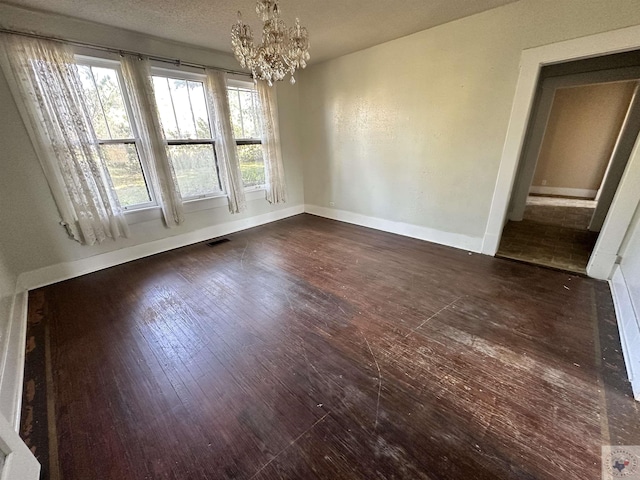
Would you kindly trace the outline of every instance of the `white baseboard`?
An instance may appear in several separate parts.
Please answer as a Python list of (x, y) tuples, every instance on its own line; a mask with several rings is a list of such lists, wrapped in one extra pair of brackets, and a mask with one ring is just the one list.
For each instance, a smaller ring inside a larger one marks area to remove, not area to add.
[(619, 333), (628, 377), (632, 387), (634, 398), (640, 402), (640, 328), (639, 319), (634, 309), (624, 276), (619, 265), (615, 265), (614, 272), (609, 282), (612, 293)]
[(20, 413), (23, 387), (27, 322), (27, 304), (28, 294), (25, 290), (15, 293), (2, 344), (2, 357), (0, 363), (0, 414), (8, 421), (15, 431), (19, 431)]
[(264, 214), (224, 223), (191, 232), (106, 253), (75, 261), (62, 263), (23, 273), (18, 278), (18, 285), (20, 290), (30, 290), (86, 274), (138, 259), (236, 232), (286, 218), (295, 215), (304, 213), (304, 205), (299, 205)]
[(481, 252), (483, 239), (454, 233), (446, 232), (416, 225), (388, 220), (380, 218), (367, 216), (352, 212), (306, 204), (304, 212), (319, 216), (375, 229), (414, 238), (478, 253)]
[(530, 193), (542, 195), (553, 195), (570, 197), (587, 198), (591, 199), (595, 198), (597, 194), (597, 190), (584, 189), (570, 188), (556, 187), (540, 186), (530, 186)]

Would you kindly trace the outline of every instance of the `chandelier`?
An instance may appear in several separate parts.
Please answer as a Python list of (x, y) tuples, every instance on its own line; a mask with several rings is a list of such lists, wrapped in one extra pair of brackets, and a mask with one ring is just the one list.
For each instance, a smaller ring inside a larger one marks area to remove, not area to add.
[(249, 68), (255, 80), (265, 80), (271, 87), (274, 82), (283, 80), (287, 74), (291, 74), (290, 83), (295, 84), (294, 72), (299, 68), (305, 68), (310, 57), (308, 52), (309, 46), (308, 32), (306, 28), (301, 26), (298, 18), (296, 18), (295, 25), (288, 29), (285, 23), (280, 17), (278, 0), (257, 0), (256, 12), (263, 22), (262, 41), (261, 45), (254, 45), (253, 34), (250, 26), (244, 23), (240, 12), (238, 12), (238, 22), (231, 27), (231, 38), (233, 53), (243, 68)]

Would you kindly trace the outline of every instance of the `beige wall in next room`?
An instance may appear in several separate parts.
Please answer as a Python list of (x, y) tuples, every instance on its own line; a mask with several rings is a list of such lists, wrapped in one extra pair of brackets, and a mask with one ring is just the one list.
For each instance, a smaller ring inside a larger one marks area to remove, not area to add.
[(586, 190), (596, 192), (599, 188), (630, 102), (636, 82), (632, 81), (565, 88), (557, 89), (537, 164), (532, 186), (539, 187)]

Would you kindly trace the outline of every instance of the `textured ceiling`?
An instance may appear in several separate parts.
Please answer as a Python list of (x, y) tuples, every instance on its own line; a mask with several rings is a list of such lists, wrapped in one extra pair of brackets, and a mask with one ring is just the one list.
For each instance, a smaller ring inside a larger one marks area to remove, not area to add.
[[(296, 16), (309, 29), (311, 44), (311, 64), (368, 47), (483, 11), (516, 1), (509, 0), (280, 0), (282, 18), (291, 26)], [(191, 44), (230, 52), (230, 27), (236, 19), (237, 10), (241, 10), (245, 19), (253, 28), (255, 37), (259, 37), (260, 23), (255, 13), (255, 0), (13, 0), (5, 3), (75, 17)]]

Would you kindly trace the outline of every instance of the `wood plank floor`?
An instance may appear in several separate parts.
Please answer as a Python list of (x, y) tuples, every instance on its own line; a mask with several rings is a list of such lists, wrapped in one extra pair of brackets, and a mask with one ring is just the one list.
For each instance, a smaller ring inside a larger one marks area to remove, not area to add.
[[(76, 479), (590, 479), (600, 478), (602, 444), (640, 444), (638, 408), (629, 397), (607, 283), (467, 252), (306, 215), (302, 215), (228, 236), (230, 241), (210, 247), (203, 243), (147, 258), (33, 291), (29, 300), (30, 323), (48, 335), (51, 466), (51, 478)], [(31, 413), (37, 425), (47, 425), (46, 413)], [(46, 381), (24, 389), (31, 400)]]
[(600, 232), (590, 232), (588, 228), (596, 203), (583, 200), (548, 197), (529, 196), (522, 221), (508, 221), (504, 229), (497, 256), (582, 274), (586, 274), (586, 267)]

